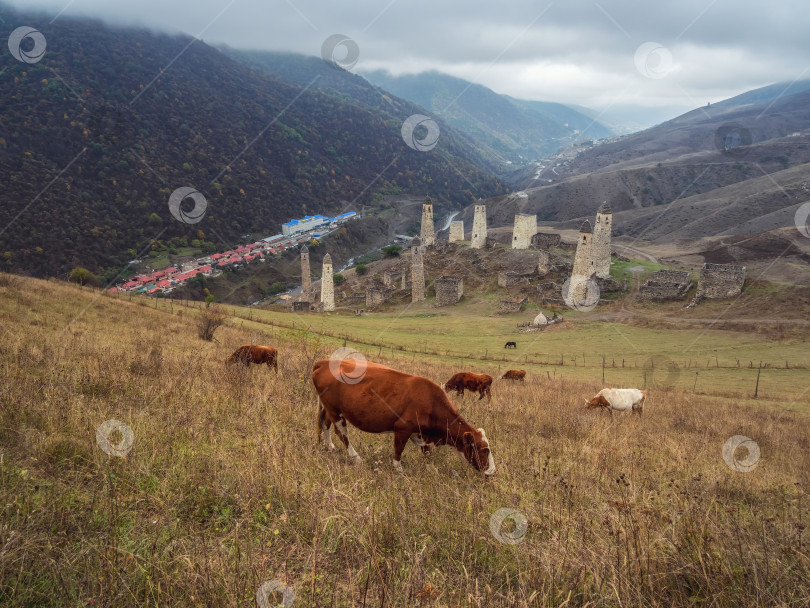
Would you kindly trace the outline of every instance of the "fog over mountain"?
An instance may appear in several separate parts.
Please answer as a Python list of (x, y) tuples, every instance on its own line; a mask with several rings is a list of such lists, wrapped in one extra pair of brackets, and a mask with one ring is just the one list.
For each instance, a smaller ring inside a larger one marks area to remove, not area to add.
[(354, 69), (364, 71), (382, 69), (398, 75), (435, 70), (492, 88), (494, 92), (522, 99), (582, 105), (619, 122), (631, 122), (641, 127), (656, 124), (693, 108), (769, 84), (807, 77), (808, 35), (810, 14), (799, 0), (781, 0), (767, 5), (749, 0), (731, 3), (700, 0), (646, 4), (634, 1), (543, 3), (515, 0), (506, 4), (426, 1), (327, 3), (315, 0), (269, 3), (259, 0), (141, 1), (133, 4), (122, 0), (10, 0), (10, 5), (27, 10), (43, 10), (50, 20), (81, 15), (100, 17), (114, 23), (144, 26), (170, 32), (183, 32), (211, 43), (223, 43), (238, 48), (297, 52), (317, 56), (326, 37), (338, 33), (355, 40), (359, 53)]

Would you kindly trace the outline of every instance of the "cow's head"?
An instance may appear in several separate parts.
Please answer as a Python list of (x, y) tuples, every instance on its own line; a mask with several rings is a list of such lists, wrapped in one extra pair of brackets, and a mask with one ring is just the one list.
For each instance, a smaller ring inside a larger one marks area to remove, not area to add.
[(462, 450), (466, 458), (477, 470), (481, 471), (488, 476), (494, 474), (495, 470), (494, 458), (491, 453), (489, 442), (482, 427), (476, 431), (470, 432), (465, 432), (462, 438)]
[(597, 396), (593, 398), (589, 401), (586, 401), (585, 407), (586, 409), (590, 408), (601, 407), (609, 408), (610, 406), (609, 402), (605, 398), (605, 397), (601, 395), (597, 395)]

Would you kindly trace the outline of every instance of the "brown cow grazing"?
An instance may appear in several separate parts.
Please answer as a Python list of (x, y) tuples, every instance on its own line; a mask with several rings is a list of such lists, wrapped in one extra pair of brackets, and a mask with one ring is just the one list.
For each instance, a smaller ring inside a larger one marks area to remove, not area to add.
[(226, 364), (230, 364), (238, 362), (243, 363), (247, 368), (251, 363), (258, 364), (266, 364), (268, 368), (272, 367), (278, 373), (277, 360), (277, 349), (271, 347), (254, 345), (242, 345), (226, 360)]
[(439, 386), (425, 378), (408, 374), (377, 364), (360, 360), (346, 359), (338, 361), (321, 360), (314, 364), (312, 378), (320, 400), (317, 422), (319, 439), (325, 430), (325, 445), (330, 451), (335, 449), (330, 436), (330, 427), (333, 423), (350, 456), (359, 461), (359, 457), (350, 443), (347, 432), (347, 421), (360, 430), (371, 433), (394, 432), (394, 467), (401, 471), (401, 455), (409, 439), (426, 452), (433, 447), (447, 443), (462, 452), (472, 466), (490, 476), (496, 471), (487, 436), (482, 429), (475, 429), (464, 419)]
[(525, 380), (526, 372), (525, 370), (508, 370), (500, 379), (514, 380), (518, 380), (522, 382), (526, 381)]
[(444, 386), (444, 390), (448, 393), (455, 390), (458, 395), (463, 396), (465, 390), (479, 393), (479, 400), (483, 399), (485, 394), (491, 402), (491, 396), (490, 389), (493, 379), (490, 375), (464, 372), (460, 372), (452, 376)]

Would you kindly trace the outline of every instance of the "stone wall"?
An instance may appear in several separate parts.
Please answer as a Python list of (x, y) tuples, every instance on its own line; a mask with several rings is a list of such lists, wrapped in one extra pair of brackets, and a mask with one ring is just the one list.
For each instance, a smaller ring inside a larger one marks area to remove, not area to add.
[(510, 287), (515, 284), (521, 282), (522, 278), (521, 275), (516, 272), (512, 271), (505, 271), (498, 274), (498, 285), (501, 287), (506, 288)]
[(532, 238), (537, 233), (537, 226), (536, 215), (522, 214), (516, 214), (514, 220), (512, 244), (512, 249), (528, 249)]
[(366, 299), (366, 294), (362, 293), (352, 293), (347, 296), (346, 300), (348, 304), (352, 305), (356, 305), (365, 303)]
[(293, 312), (309, 312), (311, 304), (309, 301), (296, 301), (292, 303), (292, 308)]
[(561, 235), (559, 234), (536, 233), (531, 239), (531, 247), (535, 249), (544, 250), (549, 250), (558, 247), (561, 241)]
[(498, 305), (497, 314), (504, 314), (517, 313), (521, 311), (523, 305), (527, 302), (527, 298), (522, 298), (524, 299), (518, 301), (508, 300), (501, 300)]
[(691, 273), (684, 271), (667, 270), (663, 269), (654, 273), (640, 286), (637, 298), (641, 300), (648, 300), (661, 301), (682, 299), (692, 286)]
[(463, 221), (454, 221), (450, 223), (449, 236), (448, 240), (452, 243), (464, 240), (464, 225)]
[(742, 266), (723, 264), (714, 264), (706, 263), (701, 270), (698, 285), (698, 295), (704, 298), (715, 299), (730, 298), (740, 294), (745, 281), (746, 267)]
[(471, 239), (471, 247), (475, 249), (485, 248), (487, 239), (487, 230), (486, 207), (485, 205), (475, 205), (473, 225)]
[(461, 277), (451, 276), (441, 276), (435, 280), (434, 285), (436, 296), (436, 307), (447, 306), (456, 304), (461, 298), (463, 294), (463, 281)]

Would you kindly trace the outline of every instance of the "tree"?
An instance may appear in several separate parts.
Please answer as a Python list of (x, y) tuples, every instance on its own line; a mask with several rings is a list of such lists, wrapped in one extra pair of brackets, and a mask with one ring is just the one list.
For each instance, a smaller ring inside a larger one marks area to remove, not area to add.
[(387, 257), (398, 257), (402, 251), (402, 247), (398, 245), (390, 245), (381, 249)]
[(345, 278), (342, 274), (338, 273), (337, 273), (333, 275), (334, 285), (339, 285), (343, 283), (345, 279)]
[(355, 268), (357, 274), (362, 276), (363, 275), (367, 274), (368, 270), (367, 266), (363, 264), (358, 264)]
[(81, 267), (77, 267), (70, 271), (70, 281), (84, 285), (98, 285), (98, 278), (93, 273), (86, 269)]

